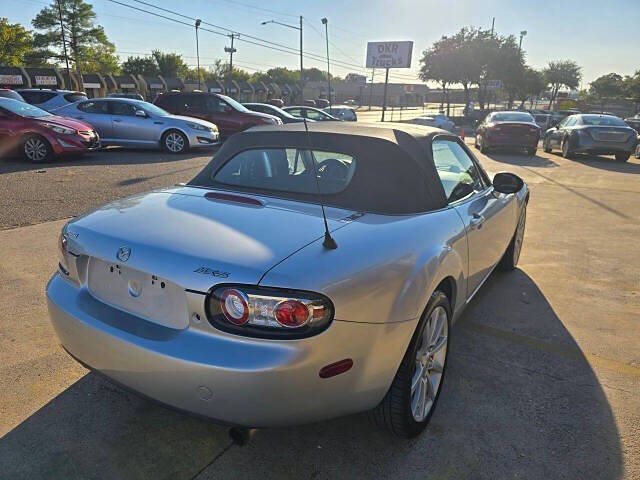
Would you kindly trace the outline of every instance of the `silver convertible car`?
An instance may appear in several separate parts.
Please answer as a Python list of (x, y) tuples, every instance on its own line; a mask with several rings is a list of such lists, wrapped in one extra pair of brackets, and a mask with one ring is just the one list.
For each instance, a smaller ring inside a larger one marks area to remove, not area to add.
[(80, 362), (128, 388), (173, 407), (240, 427), (269, 427), (304, 423), (369, 410), (373, 421), (399, 436), (412, 437), (422, 432), (434, 410), (446, 371), (451, 327), (496, 266), (510, 270), (518, 263), (524, 232), (529, 189), (517, 175), (499, 172), (491, 179), (461, 139), (439, 129), (410, 125), (319, 122), (311, 124), (257, 127), (231, 137), (202, 171), (190, 183), (119, 200), (68, 222), (60, 234), (60, 265), (46, 288), (50, 318), (64, 348)]
[(217, 144), (219, 137), (218, 129), (215, 124), (199, 119), (189, 117), (173, 115), (150, 103), (134, 99), (120, 98), (102, 98), (77, 102), (54, 110), (55, 114), (80, 120), (91, 125), (98, 132), (103, 146), (114, 145), (118, 146), (150, 148), (159, 147), (170, 153), (184, 153), (190, 148), (211, 146)]

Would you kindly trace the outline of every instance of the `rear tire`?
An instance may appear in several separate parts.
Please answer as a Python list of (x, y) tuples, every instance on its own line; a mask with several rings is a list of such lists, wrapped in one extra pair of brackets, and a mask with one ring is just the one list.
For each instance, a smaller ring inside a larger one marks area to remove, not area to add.
[(25, 159), (34, 163), (42, 163), (51, 161), (53, 158), (53, 150), (49, 142), (43, 137), (39, 135), (30, 135), (23, 139), (21, 150)]
[(419, 323), (399, 368), (387, 393), (379, 405), (369, 412), (369, 418), (376, 426), (386, 429), (398, 437), (409, 438), (417, 436), (425, 429), (436, 407), (442, 387), (446, 370), (450, 327), (452, 314), (449, 301), (445, 294), (437, 290), (432, 295), (428, 305)]
[(543, 141), (543, 151), (546, 153), (551, 153), (552, 151), (549, 140), (546, 137)]
[(616, 154), (615, 157), (616, 161), (621, 162), (626, 162), (629, 160), (630, 156), (630, 154), (626, 153), (622, 154)]
[(564, 138), (562, 144), (562, 156), (565, 158), (569, 159), (573, 157), (571, 150), (568, 138)]
[(640, 159), (640, 146), (639, 144), (636, 148), (635, 153), (635, 158)]
[(181, 132), (177, 130), (169, 130), (162, 135), (161, 141), (161, 145), (164, 150), (169, 153), (173, 154), (177, 154), (186, 153), (189, 148), (189, 142), (187, 137)]
[(520, 255), (524, 237), (526, 222), (526, 214), (527, 204), (525, 203), (521, 212), (516, 230), (505, 253), (499, 263), (500, 270), (507, 271), (513, 270), (516, 268)]
[(483, 138), (481, 134), (479, 138), (480, 139), (479, 146), (479, 151), (484, 154), (486, 154), (488, 151), (488, 147), (486, 146), (484, 136)]

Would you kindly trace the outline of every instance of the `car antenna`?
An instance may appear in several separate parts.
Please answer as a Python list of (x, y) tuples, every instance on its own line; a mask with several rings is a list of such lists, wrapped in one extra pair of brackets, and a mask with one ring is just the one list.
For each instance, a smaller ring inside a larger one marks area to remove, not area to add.
[(317, 189), (317, 193), (322, 212), (325, 230), (323, 245), (326, 249), (337, 249), (337, 244), (331, 235), (328, 226), (328, 224), (324, 206), (323, 197), (320, 189), (315, 157), (311, 145), (311, 141), (308, 128), (307, 120), (303, 116), (303, 121), (308, 142), (309, 150), (313, 167), (315, 180)]

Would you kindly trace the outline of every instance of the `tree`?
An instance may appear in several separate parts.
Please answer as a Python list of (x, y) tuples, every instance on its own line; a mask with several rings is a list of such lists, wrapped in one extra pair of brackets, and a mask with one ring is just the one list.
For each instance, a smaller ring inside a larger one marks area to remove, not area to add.
[(557, 96), (559, 89), (564, 86), (565, 87), (574, 90), (578, 88), (582, 76), (581, 69), (576, 63), (570, 60), (565, 60), (561, 61), (550, 61), (546, 69), (545, 67), (544, 73), (547, 84), (551, 86), (551, 92), (549, 104), (549, 109), (550, 109)]
[(125, 62), (123, 62), (121, 68), (124, 73), (129, 74), (148, 76), (155, 76), (159, 74), (159, 70), (156, 61), (154, 57), (129, 56)]
[(624, 96), (624, 81), (621, 75), (615, 73), (611, 73), (599, 77), (590, 83), (590, 93), (597, 98), (602, 100), (608, 98), (618, 98)]
[(9, 23), (7, 18), (0, 18), (0, 65), (17, 66), (25, 63), (25, 60), (33, 50), (33, 43), (31, 33), (19, 24), (13, 24)]
[(637, 70), (634, 74), (630, 76), (626, 76), (624, 80), (624, 92), (626, 96), (632, 99), (637, 102), (640, 102), (640, 70)]
[(494, 78), (502, 81), (503, 88), (506, 92), (508, 96), (508, 109), (511, 109), (514, 101), (519, 91), (523, 86), (525, 70), (524, 56), (514, 36), (511, 35), (506, 37), (499, 37), (496, 39), (497, 45), (497, 50), (492, 62), (489, 66)]
[(34, 35), (34, 43), (39, 57), (45, 61), (52, 59), (61, 64), (64, 60), (63, 47), (58, 6), (62, 12), (62, 21), (69, 58), (75, 66), (76, 72), (81, 73), (83, 65), (90, 64), (94, 55), (99, 51), (102, 59), (100, 63), (112, 65), (118, 61), (114, 53), (115, 47), (107, 38), (102, 26), (93, 24), (96, 16), (91, 5), (86, 3), (82, 0), (53, 0), (50, 6), (43, 8), (33, 20), (32, 24), (35, 29), (42, 31)]
[(164, 77), (184, 77), (188, 71), (188, 67), (183, 60), (181, 55), (173, 53), (165, 53), (158, 50), (153, 50), (152, 55), (156, 62), (160, 73)]
[(518, 90), (518, 99), (521, 100), (520, 108), (524, 108), (525, 101), (529, 100), (532, 108), (533, 106), (533, 100), (541, 94), (547, 85), (543, 73), (528, 66), (524, 66), (521, 84)]
[(454, 50), (455, 48), (455, 41), (450, 37), (443, 36), (428, 49), (423, 52), (423, 56), (420, 61), (421, 65), (419, 74), (419, 78), (424, 81), (435, 81), (441, 85), (443, 93), (443, 99), (447, 104), (447, 115), (450, 115), (450, 109), (449, 86), (457, 81)]
[(79, 64), (79, 70), (83, 72), (98, 72), (102, 74), (119, 74), (121, 70), (120, 66), (118, 62), (118, 58), (115, 54), (115, 47), (111, 46), (106, 46), (101, 48), (93, 47), (87, 47), (85, 54)]

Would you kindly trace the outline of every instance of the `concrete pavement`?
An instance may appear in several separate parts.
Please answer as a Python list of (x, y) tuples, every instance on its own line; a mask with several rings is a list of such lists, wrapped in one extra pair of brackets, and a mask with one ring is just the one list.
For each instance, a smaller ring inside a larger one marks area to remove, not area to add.
[[(532, 193), (520, 269), (508, 274), (494, 273), (453, 330), (447, 376), (438, 408), (425, 434), (412, 441), (397, 440), (371, 427), (362, 414), (303, 427), (257, 431), (248, 447), (231, 446), (224, 429), (165, 409), (123, 391), (76, 364), (60, 348), (46, 316), (43, 288), (56, 263), (56, 239), (64, 220), (0, 231), (0, 300), (0, 478), (469, 478), (640, 478), (640, 323), (640, 260), (635, 247), (640, 234), (640, 161), (619, 164), (609, 159), (581, 159), (572, 161), (538, 151), (536, 158), (506, 153), (482, 158), (489, 171), (511, 170), (526, 178)], [(91, 194), (119, 196), (148, 185), (130, 180), (145, 176), (123, 165), (104, 188), (85, 191), (86, 202), (91, 203)], [(23, 212), (36, 223), (39, 198), (25, 196), (13, 215), (15, 223), (24, 225)], [(176, 161), (170, 166), (178, 182), (181, 168), (190, 168), (196, 158)], [(43, 186), (42, 198), (56, 194), (55, 183)], [(5, 205), (13, 191), (0, 190), (0, 201)], [(67, 207), (52, 211), (67, 216)], [(183, 182), (194, 172), (184, 170)]]

